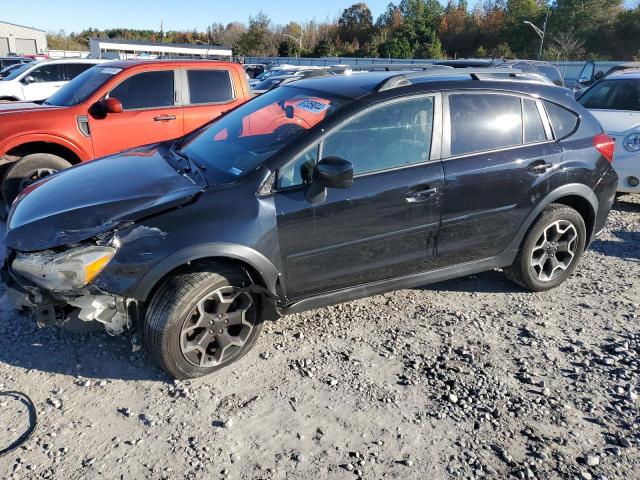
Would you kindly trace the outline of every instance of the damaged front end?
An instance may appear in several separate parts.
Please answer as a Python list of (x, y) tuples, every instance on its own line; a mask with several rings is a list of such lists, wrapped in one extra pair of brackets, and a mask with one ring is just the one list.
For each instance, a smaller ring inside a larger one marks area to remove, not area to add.
[(50, 251), (27, 253), (13, 251), (6, 257), (2, 272), (2, 278), (6, 285), (8, 297), (16, 309), (30, 313), (39, 326), (52, 325), (63, 326), (69, 330), (80, 331), (101, 326), (111, 335), (117, 335), (122, 333), (133, 325), (138, 307), (136, 300), (119, 297), (100, 290), (91, 283), (115, 255), (118, 246), (116, 241), (110, 241), (102, 245), (98, 244), (79, 246), (66, 249), (62, 252)]

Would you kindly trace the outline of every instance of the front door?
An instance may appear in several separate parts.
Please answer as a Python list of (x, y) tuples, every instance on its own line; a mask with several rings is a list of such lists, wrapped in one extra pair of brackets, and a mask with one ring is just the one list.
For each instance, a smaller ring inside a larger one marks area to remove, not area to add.
[[(440, 96), (434, 94), (394, 101), (372, 108), (343, 124), (326, 136), (323, 141), (280, 170), (275, 201), (278, 221), (278, 233), (285, 275), (286, 293), (289, 300), (295, 300), (313, 295), (427, 270), (435, 264), (435, 242), (439, 227), (443, 174), (440, 159)], [(349, 189), (328, 189), (326, 200), (316, 205), (309, 204), (305, 198), (304, 172), (310, 170), (318, 158), (340, 157), (354, 164), (354, 183)]]
[(445, 183), (438, 257), (438, 266), (443, 267), (490, 258), (502, 252), (509, 244), (538, 199), (543, 197), (549, 188), (551, 176), (558, 172), (563, 153), (553, 138), (544, 108), (539, 100), (504, 94), (466, 92), (445, 95), (444, 131), (451, 133), (443, 138), (443, 164)]
[(171, 69), (148, 71), (134, 74), (124, 80), (109, 93), (109, 97), (119, 99), (123, 106), (123, 113), (109, 113), (105, 115), (95, 114), (90, 115), (89, 119), (95, 157), (97, 158), (135, 147), (180, 137), (183, 133), (183, 113), (176, 86), (176, 72)]
[(66, 83), (64, 65), (54, 63), (52, 64), (44, 64), (34, 69), (30, 72), (21, 80), (24, 100), (29, 101), (38, 101), (46, 99), (52, 95), (61, 87)]

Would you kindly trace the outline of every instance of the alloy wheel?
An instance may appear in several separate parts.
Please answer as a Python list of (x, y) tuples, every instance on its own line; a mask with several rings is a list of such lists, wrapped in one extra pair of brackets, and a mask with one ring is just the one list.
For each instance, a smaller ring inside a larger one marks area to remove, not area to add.
[(213, 367), (227, 362), (239, 352), (248, 340), (253, 329), (256, 315), (255, 306), (252, 296), (245, 292), (239, 292), (233, 287), (229, 286), (217, 289), (209, 293), (198, 302), (194, 306), (183, 322), (180, 338), (180, 345), (183, 356), (192, 365), (200, 367)]
[(575, 259), (578, 235), (576, 227), (569, 221), (565, 220), (559, 220), (546, 227), (539, 238), (536, 242), (533, 248), (530, 260), (530, 266), (539, 280), (545, 282), (552, 281), (564, 272), (571, 264)]

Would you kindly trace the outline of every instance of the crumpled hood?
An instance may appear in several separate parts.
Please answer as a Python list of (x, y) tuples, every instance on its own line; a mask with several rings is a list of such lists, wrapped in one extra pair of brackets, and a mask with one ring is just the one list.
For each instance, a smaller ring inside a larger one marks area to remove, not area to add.
[(25, 252), (44, 250), (82, 241), (143, 217), (187, 203), (203, 188), (178, 173), (162, 156), (169, 154), (165, 147), (153, 146), (134, 150), (82, 164), (47, 178), (27, 188), (25, 195), (17, 200), (12, 207), (7, 225), (6, 243), (8, 247)]
[(39, 112), (46, 110), (50, 110), (62, 108), (57, 106), (45, 105), (29, 102), (7, 102), (3, 103), (0, 103), (0, 115), (4, 115), (14, 113), (29, 111), (34, 113)]
[(640, 130), (640, 112), (629, 111), (599, 110), (589, 110), (598, 120), (607, 134), (616, 135), (621, 135), (632, 129)]

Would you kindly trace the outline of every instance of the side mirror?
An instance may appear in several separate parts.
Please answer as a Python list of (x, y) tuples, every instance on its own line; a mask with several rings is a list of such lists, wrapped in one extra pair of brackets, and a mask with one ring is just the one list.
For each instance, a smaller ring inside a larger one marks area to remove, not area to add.
[(28, 75), (22, 79), (22, 82), (27, 85), (28, 85), (35, 82), (36, 81), (34, 77), (30, 75)]
[(122, 113), (123, 109), (123, 106), (121, 102), (116, 98), (108, 98), (104, 100), (104, 107), (107, 113), (114, 113), (112, 114)]
[(595, 74), (594, 78), (599, 81), (600, 80), (604, 78), (604, 76), (605, 76), (603, 71), (599, 71)]
[(353, 183), (353, 167), (351, 163), (343, 159), (336, 157), (326, 157), (316, 164), (311, 175), (312, 180), (305, 193), (305, 197), (309, 203), (314, 204), (320, 203), (326, 199), (326, 188), (335, 188), (346, 189), (351, 187)]

